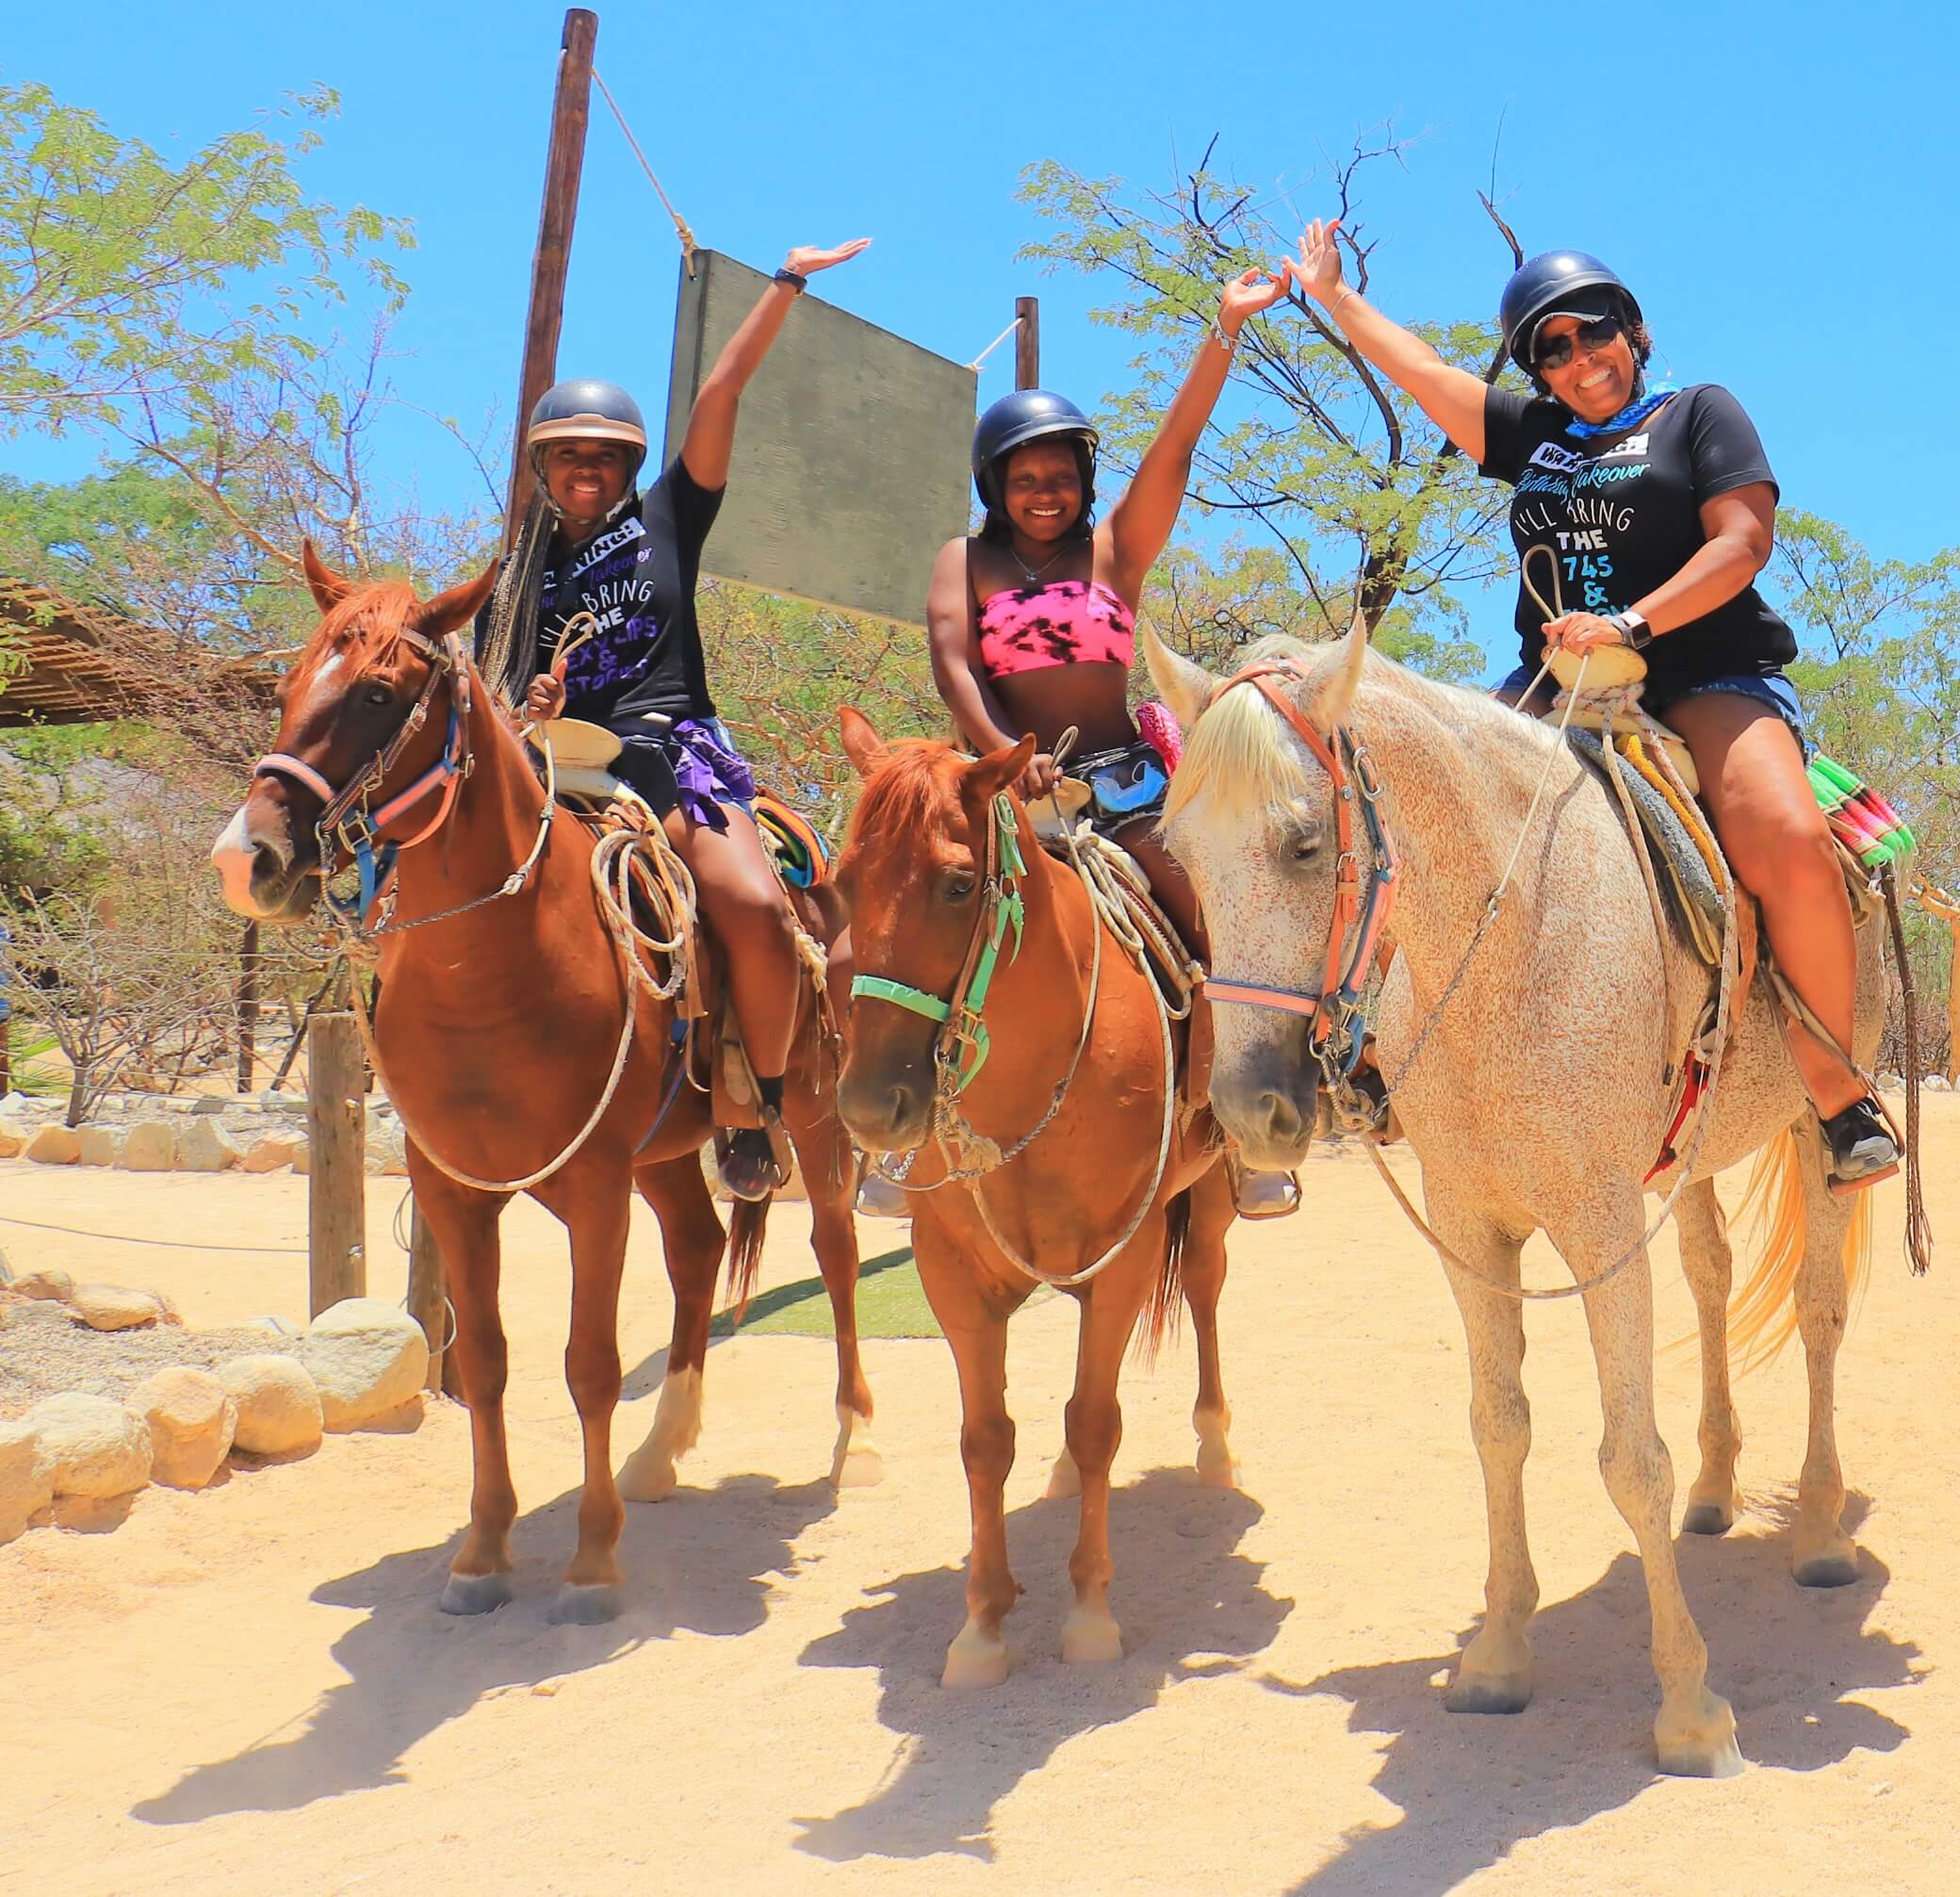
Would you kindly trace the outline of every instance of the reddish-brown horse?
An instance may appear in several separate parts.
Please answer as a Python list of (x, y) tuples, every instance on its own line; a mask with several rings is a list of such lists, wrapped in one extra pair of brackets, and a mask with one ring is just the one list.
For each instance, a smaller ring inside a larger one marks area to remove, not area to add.
[[(600, 1620), (617, 1611), (622, 1498), (656, 1499), (674, 1486), (674, 1458), (695, 1441), (713, 1290), (727, 1242), (698, 1157), (710, 1131), (707, 1098), (679, 1074), (674, 1006), (629, 978), (595, 891), (593, 835), (566, 814), (547, 822), (539, 776), (456, 638), (489, 594), (491, 574), (422, 603), (402, 584), (353, 585), (326, 570), (306, 548), (306, 574), (324, 618), (286, 680), (278, 743), (213, 854), (234, 908), (265, 921), (300, 922), (321, 895), (321, 820), (338, 849), (371, 812), (380, 837), (400, 842), (389, 928), (376, 934), (383, 990), (372, 1027), (379, 1064), (408, 1134), (408, 1173), (443, 1258), (456, 1316), (455, 1351), (471, 1418), (475, 1468), (470, 1524), (441, 1599), (448, 1611), (481, 1612), (509, 1598), (514, 1496), (505, 1437), (506, 1342), (498, 1310), (499, 1214), (514, 1193), (458, 1181), (527, 1182), (564, 1152), (593, 1118), (616, 1070), (616, 1090), (569, 1160), (527, 1188), (570, 1233), (574, 1288), (565, 1373), (583, 1428), (584, 1471), (577, 1547), (553, 1611), (557, 1619)], [(835, 1313), (840, 1371), (836, 1480), (876, 1480), (866, 1431), (872, 1407), (856, 1344), (853, 1154), (817, 1073), (830, 1063), (802, 1032), (783, 1108), (810, 1198), (815, 1249)], [(653, 1430), (614, 1482), (610, 1432), (622, 1381), (615, 1320), (633, 1184), (658, 1214), (676, 1305), (673, 1338)], [(736, 1206), (737, 1289), (752, 1282), (766, 1206)], [(381, 779), (341, 817), (337, 792), (378, 775)], [(391, 808), (418, 784), (429, 792), (400, 810)]]
[[(939, 743), (882, 744), (866, 719), (844, 711), (843, 745), (865, 781), (837, 878), (850, 905), (857, 978), (839, 1105), (858, 1145), (874, 1153), (907, 1156), (913, 1195), (913, 1246), (924, 1289), (956, 1356), (964, 1415), (961, 1443), (973, 1516), (966, 1624), (947, 1652), (947, 1686), (994, 1685), (1009, 1671), (1000, 1624), (1020, 1593), (1009, 1568), (1003, 1499), (1016, 1438), (1004, 1398), (1007, 1318), (1044, 1280), (1070, 1290), (1081, 1304), (1077, 1377), (1051, 1495), (1081, 1494), (1079, 1536), (1070, 1565), (1077, 1599), (1061, 1637), (1065, 1660), (1119, 1659), (1121, 1638), (1107, 1603), (1109, 1474), (1120, 1435), (1118, 1370), (1141, 1314), (1154, 1344), (1182, 1289), (1194, 1319), (1201, 1379), (1195, 1411), (1200, 1479), (1233, 1485), (1215, 1323), (1233, 1199), (1207, 1112), (1185, 1120), (1167, 1092), (1167, 1034), (1148, 975), (1112, 943), (1096, 967), (1100, 924), (1082, 879), (1040, 851), (1010, 786), (1027, 764), (1034, 740), (972, 762)], [(973, 1177), (948, 1177), (961, 1150), (973, 1155)], [(949, 1152), (947, 1105), (959, 1117)]]

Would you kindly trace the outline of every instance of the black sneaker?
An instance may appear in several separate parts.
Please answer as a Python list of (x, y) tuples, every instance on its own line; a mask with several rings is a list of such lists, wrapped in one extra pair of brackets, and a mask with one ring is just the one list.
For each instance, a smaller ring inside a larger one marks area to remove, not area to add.
[(1900, 1149), (1874, 1103), (1867, 1096), (1821, 1124), (1831, 1154), (1831, 1183), (1834, 1190), (1841, 1192), (1874, 1183), (1897, 1171), (1901, 1157)]

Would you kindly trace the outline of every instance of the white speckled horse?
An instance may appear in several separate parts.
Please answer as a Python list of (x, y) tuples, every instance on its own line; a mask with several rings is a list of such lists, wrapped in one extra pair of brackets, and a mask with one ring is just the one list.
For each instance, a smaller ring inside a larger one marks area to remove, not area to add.
[[(1580, 1284), (1602, 1388), (1604, 1483), (1637, 1539), (1647, 1581), (1661, 1705), (1654, 1731), (1663, 1771), (1718, 1776), (1741, 1769), (1731, 1708), (1707, 1686), (1707, 1649), (1683, 1596), (1671, 1535), (1674, 1469), (1654, 1418), (1652, 1296), (1642, 1180), (1661, 1149), (1672, 1100), (1662, 1077), (1685, 1052), (1707, 973), (1678, 941), (1658, 942), (1651, 902), (1612, 792), (1549, 729), (1484, 696), (1428, 681), (1370, 652), (1360, 627), (1334, 646), (1268, 639), (1250, 657), (1298, 668), (1282, 690), (1319, 734), (1344, 725), (1370, 754), (1402, 868), (1377, 1043), (1383, 1071), (1394, 1076), (1427, 1021), (1430, 1036), (1396, 1089), (1395, 1109), (1421, 1165), (1429, 1222), (1456, 1259), (1447, 1268), (1468, 1335), (1474, 1436), (1484, 1472), (1491, 1549), (1484, 1624), (1463, 1652), (1446, 1701), (1454, 1711), (1517, 1711), (1533, 1691), (1527, 1627), (1539, 1595), (1524, 1524), (1522, 1472), (1529, 1442), (1521, 1301), (1490, 1286), (1518, 1287), (1523, 1241), (1543, 1228)], [(1704, 1361), (1703, 1461), (1684, 1526), (1719, 1534), (1734, 1521), (1739, 1436), (1728, 1387), (1730, 1257), (1712, 1175), (1763, 1147), (1779, 1162), (1788, 1244), (1757, 1272), (1739, 1332), (1774, 1323), (1790, 1290), (1808, 1359), (1811, 1412), (1792, 1561), (1798, 1581), (1822, 1587), (1854, 1578), (1856, 1552), (1839, 1525), (1844, 1492), (1834, 1435), (1834, 1365), (1855, 1277), (1854, 1206), (1827, 1191), (1822, 1145), (1764, 982), (1740, 996), (1708, 1131), (1674, 1212), (1700, 1321)], [(1335, 897), (1336, 827), (1332, 778), (1257, 689), (1231, 690), (1151, 640), (1153, 678), (1188, 733), (1165, 826), (1170, 846), (1193, 877), (1231, 980), (1300, 992), (1321, 976)], [(1217, 1006), (1212, 1099), (1219, 1120), (1258, 1167), (1297, 1165), (1315, 1127), (1320, 1074), (1300, 1016), (1254, 1006)], [(1870, 1060), (1883, 1016), (1879, 931), (1859, 937), (1856, 1057)], [(1549, 763), (1543, 800), (1498, 919), (1466, 964), (1462, 959)]]

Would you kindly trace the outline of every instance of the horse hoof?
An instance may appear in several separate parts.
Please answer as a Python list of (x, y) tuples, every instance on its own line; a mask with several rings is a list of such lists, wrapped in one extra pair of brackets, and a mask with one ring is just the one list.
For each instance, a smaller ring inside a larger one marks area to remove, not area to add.
[(1120, 1660), (1123, 1655), (1119, 1627), (1106, 1610), (1092, 1612), (1077, 1606), (1068, 1616), (1062, 1634), (1062, 1659), (1070, 1665), (1104, 1664)]
[(1528, 1671), (1488, 1675), (1465, 1675), (1461, 1670), (1446, 1694), (1446, 1708), (1452, 1712), (1471, 1714), (1511, 1714), (1524, 1710), (1532, 1697), (1532, 1681)]
[(438, 1602), (440, 1611), (454, 1615), (475, 1615), (488, 1612), (509, 1602), (514, 1595), (510, 1576), (502, 1571), (483, 1575), (449, 1575)]
[(1215, 1454), (1201, 1450), (1196, 1463), (1195, 1475), (1198, 1485), (1224, 1491), (1237, 1491), (1241, 1486), (1241, 1471), (1229, 1451)]
[(630, 1502), (652, 1503), (665, 1499), (678, 1487), (678, 1469), (671, 1456), (646, 1455), (643, 1449), (629, 1457), (616, 1477), (616, 1488), (622, 1498)]
[(1793, 1564), (1793, 1577), (1798, 1585), (1808, 1588), (1836, 1588), (1853, 1584), (1858, 1577), (1855, 1550), (1847, 1544), (1843, 1548), (1828, 1548), (1818, 1554), (1799, 1559)]
[(860, 1444), (849, 1450), (832, 1470), (832, 1486), (840, 1490), (875, 1486), (883, 1482), (885, 1471), (880, 1452), (870, 1444)]
[(987, 1689), (1002, 1685), (1009, 1676), (1010, 1662), (1007, 1647), (998, 1634), (989, 1635), (970, 1620), (948, 1648), (941, 1682), (943, 1688), (955, 1690)]
[(1717, 1501), (1690, 1502), (1683, 1515), (1681, 1531), (1697, 1535), (1717, 1536), (1724, 1534), (1732, 1528), (1735, 1517), (1733, 1509)]
[(623, 1590), (618, 1583), (583, 1584), (565, 1583), (561, 1586), (548, 1612), (549, 1621), (558, 1625), (596, 1626), (607, 1623), (617, 1617), (623, 1608)]
[(1079, 1496), (1081, 1493), (1081, 1481), (1079, 1469), (1070, 1452), (1064, 1447), (1054, 1462), (1044, 1495), (1044, 1499), (1064, 1499)]
[(1688, 1718), (1672, 1718), (1664, 1711), (1657, 1721), (1655, 1730), (1658, 1762), (1660, 1772), (1672, 1775), (1717, 1778), (1737, 1776), (1743, 1771), (1732, 1710), (1719, 1696), (1704, 1692), (1698, 1710)]

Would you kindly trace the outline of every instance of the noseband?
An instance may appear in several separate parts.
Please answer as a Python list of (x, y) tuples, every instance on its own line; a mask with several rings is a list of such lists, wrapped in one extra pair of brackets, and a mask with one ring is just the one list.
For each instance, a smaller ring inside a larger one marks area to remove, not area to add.
[[(1250, 685), (1260, 693), (1314, 754), (1332, 781), (1339, 849), (1334, 903), (1321, 984), (1316, 990), (1282, 989), (1208, 974), (1203, 989), (1213, 1002), (1266, 1007), (1310, 1019), (1310, 1046), (1330, 1086), (1338, 1089), (1346, 1084), (1361, 1059), (1364, 1036), (1360, 999), (1396, 894), (1399, 859), (1379, 809), (1380, 785), (1366, 749), (1345, 725), (1334, 727), (1331, 744), (1317, 731), (1277, 680), (1300, 683), (1305, 676), (1295, 663), (1276, 662), (1247, 667), (1214, 690), (1213, 699), (1238, 686)], [(1355, 849), (1355, 815), (1358, 808), (1366, 837), (1365, 865)]]
[[(305, 788), (324, 801), (315, 828), (323, 888), (350, 861), (359, 875), (359, 892), (349, 905), (326, 893), (328, 903), (354, 922), (365, 920), (392, 872), (399, 852), (428, 841), (447, 821), (462, 781), (469, 777), (473, 762), (467, 726), (472, 704), (471, 673), (457, 634), (449, 634), (438, 644), (410, 630), (400, 636), (430, 662), (429, 677), (401, 726), (362, 770), (338, 791), (313, 766), (289, 754), (269, 754), (256, 763), (252, 776), (284, 778)], [(428, 770), (375, 809), (369, 799), (382, 789), (404, 750), (425, 725), (434, 694), (446, 678), (450, 681), (448, 731), (442, 757)], [(400, 842), (384, 841), (379, 834), (389, 823), (440, 787), (443, 797), (433, 818), (416, 836)]]

